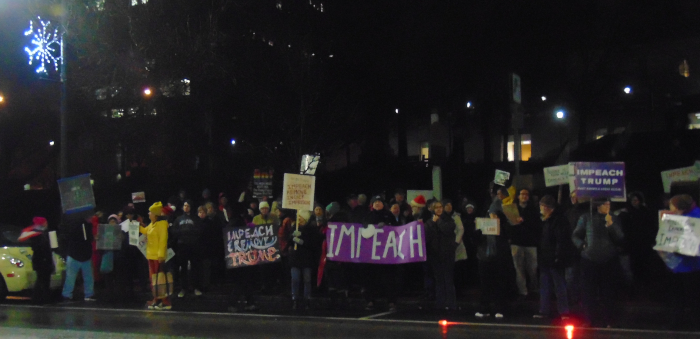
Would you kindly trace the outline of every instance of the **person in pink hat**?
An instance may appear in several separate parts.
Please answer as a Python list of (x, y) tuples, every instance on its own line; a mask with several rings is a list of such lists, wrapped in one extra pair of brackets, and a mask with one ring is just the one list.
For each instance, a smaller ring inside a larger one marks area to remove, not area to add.
[(29, 241), (33, 252), (32, 257), (32, 266), (37, 275), (32, 298), (33, 303), (38, 304), (43, 304), (48, 302), (50, 298), (50, 278), (55, 269), (52, 256), (53, 256), (48, 235), (48, 223), (46, 219), (42, 217), (33, 217), (33, 225), (23, 229), (19, 239), (21, 241)]

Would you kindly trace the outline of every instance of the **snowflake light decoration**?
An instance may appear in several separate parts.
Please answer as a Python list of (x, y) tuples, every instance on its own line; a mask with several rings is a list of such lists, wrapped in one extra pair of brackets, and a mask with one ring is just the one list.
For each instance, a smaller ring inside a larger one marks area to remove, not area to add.
[(34, 35), (31, 43), (34, 48), (24, 47), (29, 57), (29, 63), (31, 66), (36, 59), (39, 66), (36, 70), (37, 73), (47, 73), (46, 64), (53, 64), (55, 71), (58, 71), (59, 64), (63, 63), (62, 50), (62, 45), (63, 41), (58, 28), (54, 28), (53, 34), (50, 29), (51, 21), (43, 21), (38, 17), (41, 26), (35, 30), (33, 21), (30, 21), (30, 25), (29, 30), (25, 31), (24, 36)]

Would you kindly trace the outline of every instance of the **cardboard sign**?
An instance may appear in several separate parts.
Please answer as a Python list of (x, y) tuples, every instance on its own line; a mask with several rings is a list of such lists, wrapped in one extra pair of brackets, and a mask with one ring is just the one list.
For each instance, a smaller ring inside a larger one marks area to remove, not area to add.
[(544, 173), (545, 183), (546, 187), (550, 187), (560, 185), (565, 185), (569, 183), (569, 165), (561, 165), (559, 166), (547, 167), (543, 169)]
[(375, 228), (373, 224), (365, 227), (361, 224), (339, 223), (329, 223), (326, 238), (328, 246), (327, 258), (334, 261), (360, 263), (383, 264), (399, 264), (426, 261), (426, 254), (425, 228), (422, 223), (416, 221), (405, 225), (396, 227), (386, 226), (382, 228)]
[(573, 164), (573, 188), (576, 192), (578, 197), (603, 198), (615, 198), (626, 199), (625, 193), (625, 166), (624, 162), (604, 162), (600, 163), (592, 162), (577, 162)]
[(519, 224), (519, 220), (520, 216), (518, 208), (516, 204), (514, 203), (510, 203), (512, 204), (502, 205), (503, 214), (504, 213), (508, 220), (511, 225), (515, 225)]
[(96, 206), (89, 173), (77, 176), (58, 180), (59, 192), (60, 192), (62, 208), (64, 214), (70, 214), (90, 210)]
[(223, 231), (224, 245), (226, 249), (226, 267), (230, 269), (272, 263), (281, 261), (280, 246), (278, 237), (279, 225), (258, 225), (260, 226), (230, 227), (226, 227)]
[(260, 199), (264, 197), (273, 198), (273, 178), (274, 170), (262, 171), (257, 169), (254, 171), (253, 184), (253, 198)]
[(476, 229), (481, 230), (483, 235), (500, 235), (500, 219), (484, 218), (476, 218)]
[(506, 182), (510, 177), (510, 174), (511, 173), (496, 169), (495, 172), (494, 183), (498, 185), (505, 186)]
[(700, 177), (700, 170), (698, 167), (698, 162), (696, 165), (682, 168), (664, 171), (661, 172), (663, 187), (665, 193), (670, 193), (672, 183), (677, 182), (690, 182), (697, 181)]
[(145, 193), (146, 192), (134, 192), (136, 193), (132, 193), (132, 202), (135, 203), (142, 203), (146, 202)]
[(285, 173), (284, 178), (282, 208), (288, 209), (313, 211), (314, 207), (315, 176)]
[(97, 230), (96, 249), (101, 250), (120, 250), (121, 248), (122, 238), (121, 225), (99, 224)]
[(666, 214), (662, 217), (657, 235), (654, 250), (669, 252), (674, 252), (689, 256), (700, 256), (700, 218), (695, 218)]

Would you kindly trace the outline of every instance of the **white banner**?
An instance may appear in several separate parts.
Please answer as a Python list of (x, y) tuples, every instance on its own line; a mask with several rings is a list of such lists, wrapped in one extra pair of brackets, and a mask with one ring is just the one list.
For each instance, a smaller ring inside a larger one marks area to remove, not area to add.
[(682, 168), (664, 171), (661, 172), (662, 181), (665, 194), (666, 193), (670, 193), (671, 189), (672, 182), (693, 181), (697, 181), (700, 176), (700, 172), (697, 165)]
[(689, 256), (700, 256), (700, 218), (695, 218), (666, 214), (661, 219), (659, 226), (659, 230), (657, 234), (655, 250), (667, 252), (674, 252)]

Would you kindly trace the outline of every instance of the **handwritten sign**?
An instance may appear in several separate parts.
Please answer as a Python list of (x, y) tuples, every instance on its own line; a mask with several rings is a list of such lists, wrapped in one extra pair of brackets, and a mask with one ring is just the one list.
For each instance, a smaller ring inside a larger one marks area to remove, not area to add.
[(282, 207), (286, 209), (305, 210), (312, 211), (314, 207), (315, 178), (314, 176), (285, 173), (284, 178)]
[(426, 261), (425, 226), (421, 223), (417, 221), (405, 225), (396, 227), (386, 226), (382, 228), (375, 228), (373, 224), (365, 227), (361, 224), (339, 223), (329, 223), (326, 238), (328, 246), (327, 258), (334, 261), (360, 263), (387, 264), (399, 264)]
[(682, 168), (664, 171), (661, 172), (662, 181), (665, 194), (666, 193), (670, 193), (671, 189), (672, 182), (678, 182), (697, 181), (700, 177), (700, 170), (696, 162), (696, 165)]
[(546, 187), (550, 187), (560, 185), (564, 185), (569, 183), (569, 165), (561, 165), (559, 166), (547, 167), (543, 169), (544, 173), (545, 183)]
[(62, 208), (64, 214), (70, 214), (85, 211), (92, 209), (96, 206), (89, 173), (77, 176), (58, 180), (59, 192), (60, 192)]
[(510, 177), (510, 174), (511, 173), (496, 169), (495, 172), (494, 183), (498, 185), (505, 186), (506, 182)]
[(625, 198), (625, 166), (624, 162), (577, 162), (573, 163), (573, 183), (578, 197), (607, 198)]
[(689, 256), (700, 256), (700, 218), (695, 218), (666, 214), (662, 217), (656, 239), (655, 250), (667, 252), (674, 252)]
[(280, 248), (278, 237), (279, 226), (275, 225), (259, 225), (261, 226), (231, 227), (224, 228), (223, 232), (226, 255), (225, 259), (227, 268), (235, 268), (265, 264), (281, 261)]
[(129, 244), (134, 246), (138, 245), (139, 239), (139, 235), (140, 231), (139, 224), (137, 221), (131, 221), (127, 220), (122, 223), (122, 231), (127, 230), (129, 238)]
[(122, 238), (121, 225), (99, 224), (97, 230), (96, 249), (101, 250), (120, 250)]
[(481, 230), (483, 235), (500, 235), (500, 219), (484, 218), (476, 218), (476, 229)]

